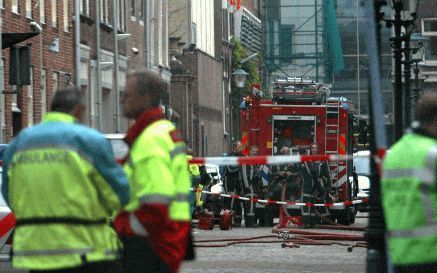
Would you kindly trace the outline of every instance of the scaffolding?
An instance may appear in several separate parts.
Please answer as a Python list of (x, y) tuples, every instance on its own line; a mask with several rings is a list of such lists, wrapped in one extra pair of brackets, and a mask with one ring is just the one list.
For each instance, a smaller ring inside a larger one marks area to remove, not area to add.
[[(263, 37), (265, 41), (263, 50), (265, 69), (265, 77), (266, 83), (270, 83), (278, 77), (294, 77), (311, 78), (318, 82), (330, 82), (333, 61), (330, 47), (332, 39), (329, 34), (330, 28), (329, 9), (330, 7), (327, 0), (263, 0)], [(341, 49), (341, 45), (337, 43), (335, 46)]]

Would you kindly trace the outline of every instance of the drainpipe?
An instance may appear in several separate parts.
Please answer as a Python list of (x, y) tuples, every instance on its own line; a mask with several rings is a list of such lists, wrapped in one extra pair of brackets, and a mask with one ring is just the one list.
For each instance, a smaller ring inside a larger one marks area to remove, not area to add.
[(100, 64), (101, 60), (100, 51), (101, 44), (100, 39), (100, 23), (101, 25), (100, 16), (100, 1), (95, 1), (96, 28), (96, 92), (95, 97), (96, 125), (98, 130), (101, 130), (102, 124), (101, 120), (102, 114), (101, 104), (102, 100), (101, 73), (101, 68)]
[(117, 0), (113, 0), (113, 25), (114, 53), (114, 79), (113, 81), (114, 87), (113, 89), (115, 93), (115, 113), (114, 117), (115, 121), (115, 132), (118, 133), (120, 132), (120, 102), (119, 104), (120, 99), (119, 86), (118, 80), (119, 72), (119, 65), (118, 34), (118, 15)]
[[(79, 87), (81, 86), (80, 79), (80, 0), (75, 0), (74, 3), (74, 7), (75, 27), (75, 35), (74, 39), (75, 53), (75, 84), (78, 88)], [(40, 62), (41, 66), (41, 70), (42, 68), (42, 61)], [(41, 39), (42, 39), (42, 35), (40, 34), (41, 35)], [(42, 42), (41, 45), (42, 47)]]

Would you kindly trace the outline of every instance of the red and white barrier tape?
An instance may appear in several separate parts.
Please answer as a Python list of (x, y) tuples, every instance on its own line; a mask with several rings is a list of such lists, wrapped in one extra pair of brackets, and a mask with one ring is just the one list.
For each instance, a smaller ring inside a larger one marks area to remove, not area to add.
[[(325, 204), (309, 203), (310, 202), (304, 203), (292, 201), (279, 201), (273, 200), (267, 199), (269, 200), (248, 197), (244, 197), (237, 195), (232, 195), (220, 193), (214, 193), (207, 191), (202, 190), (201, 192), (206, 194), (215, 195), (221, 197), (237, 199), (245, 201), (249, 201), (266, 205), (268, 204), (285, 205), (303, 206), (314, 207), (325, 207), (348, 206), (356, 204), (365, 203), (367, 203), (369, 198), (365, 198), (351, 201), (340, 202), (334, 203), (323, 203)], [(191, 190), (195, 191), (199, 191), (201, 190), (193, 189)]]
[(199, 157), (189, 160), (189, 164), (196, 164), (203, 165), (207, 164), (216, 165), (231, 165), (235, 166), (240, 165), (277, 165), (291, 163), (296, 163), (318, 161), (327, 161), (348, 160), (352, 160), (354, 156), (350, 155), (298, 155), (290, 156), (281, 155), (277, 156), (261, 156), (239, 157)]

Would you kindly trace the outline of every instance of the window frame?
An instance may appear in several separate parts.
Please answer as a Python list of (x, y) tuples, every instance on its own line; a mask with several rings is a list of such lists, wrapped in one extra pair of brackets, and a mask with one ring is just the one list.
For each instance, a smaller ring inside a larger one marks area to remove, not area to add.
[(69, 32), (70, 25), (69, 18), (69, 1), (67, 0), (63, 0), (63, 28), (64, 32)]
[(19, 0), (12, 0), (11, 5), (11, 9), (12, 13), (19, 14), (20, 14), (19, 4)]
[(46, 23), (45, 8), (45, 0), (39, 0), (39, 20), (41, 24), (45, 24)]
[(51, 26), (55, 28), (59, 27), (58, 26), (57, 9), (57, 0), (51, 0)]
[[(425, 31), (425, 22), (427, 22), (431, 21), (437, 23), (437, 18), (422, 18), (421, 21), (421, 27), (422, 35), (427, 36), (431, 38), (437, 39), (437, 30), (435, 31)], [(434, 59), (427, 59), (427, 52), (430, 48), (431, 44), (431, 40), (429, 43), (424, 49), (425, 50), (423, 60), (427, 64), (433, 64), (433, 65), (437, 64), (437, 63), (437, 49), (434, 55), (436, 58)]]

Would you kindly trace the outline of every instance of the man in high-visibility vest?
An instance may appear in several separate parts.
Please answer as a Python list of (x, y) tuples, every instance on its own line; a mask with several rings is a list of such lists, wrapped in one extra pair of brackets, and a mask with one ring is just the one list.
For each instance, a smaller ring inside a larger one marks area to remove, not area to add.
[(67, 88), (56, 92), (52, 101), (51, 111), (43, 117), (42, 123), (22, 131), (10, 144), (5, 153), (3, 164), (3, 175), (2, 192), (17, 220), (13, 240), (13, 267), (38, 272), (89, 272), (118, 273), (118, 247), (120, 243), (114, 230), (111, 226), (110, 217), (130, 201), (128, 180), (121, 167), (117, 164), (110, 144), (101, 133), (77, 123), (83, 116), (86, 104), (84, 92), (77, 88)]
[[(197, 164), (189, 164), (189, 170), (191, 177), (191, 188), (192, 190), (190, 194), (190, 198), (191, 210), (190, 212), (192, 216), (196, 209), (196, 207), (201, 207), (203, 203), (201, 200), (201, 197), (203, 185), (200, 184), (200, 174), (199, 165)], [(191, 148), (187, 148), (187, 159), (188, 161), (192, 159), (193, 159), (193, 151)]]
[(135, 123), (128, 130), (125, 140), (130, 147), (130, 151), (124, 167), (132, 189), (133, 199), (123, 212), (117, 216), (114, 224), (124, 244), (124, 250), (122, 256), (122, 265), (124, 272), (177, 272), (181, 263), (186, 256), (190, 238), (191, 221), (189, 197), (191, 184), (188, 167), (186, 152), (186, 146), (179, 132), (172, 123), (164, 118), (160, 104), (166, 93), (166, 85), (158, 73), (152, 70), (138, 70), (129, 72), (127, 76), (126, 89), (122, 101), (123, 112), (125, 117), (135, 119)]
[(396, 272), (437, 272), (437, 168), (437, 93), (426, 93), (416, 106), (416, 120), (413, 124), (412, 132), (406, 134), (391, 147), (384, 160), (383, 167), (383, 175), (381, 185), (381, 196), (386, 225), (389, 255)]

